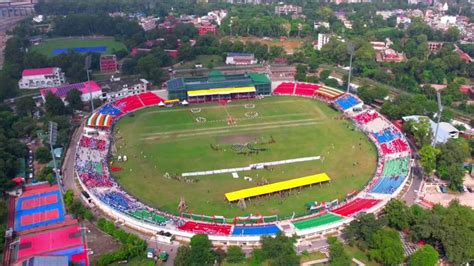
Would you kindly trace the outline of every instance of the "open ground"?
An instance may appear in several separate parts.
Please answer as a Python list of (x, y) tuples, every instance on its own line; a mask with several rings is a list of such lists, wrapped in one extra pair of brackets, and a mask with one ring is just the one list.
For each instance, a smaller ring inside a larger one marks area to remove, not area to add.
[(283, 48), (287, 54), (293, 54), (296, 50), (298, 47), (302, 46), (305, 42), (305, 40), (300, 38), (295, 38), (283, 39), (264, 37), (264, 38), (252, 36), (248, 36), (250, 37), (242, 37), (234, 38), (230, 39), (233, 41), (235, 40), (239, 40), (244, 43), (253, 42), (258, 42), (262, 44), (265, 44), (269, 46), (278, 46)]
[[(342, 119), (339, 113), (322, 103), (309, 99), (290, 97), (269, 97), (259, 100), (233, 102), (223, 106), (218, 103), (169, 109), (156, 107), (138, 111), (133, 115), (122, 118), (114, 128), (115, 138), (113, 152), (115, 156), (126, 155), (128, 162), (114, 162), (115, 166), (123, 167), (122, 171), (114, 173), (117, 180), (127, 191), (149, 205), (176, 214), (180, 199), (184, 198), (188, 206), (188, 211), (196, 214), (219, 215), (230, 217), (252, 214), (272, 215), (277, 213), (281, 218), (304, 212), (304, 203), (343, 199), (347, 192), (361, 189), (373, 175), (376, 165), (376, 152), (373, 145), (362, 132), (357, 131), (349, 121)], [(324, 172), (330, 176), (332, 183), (295, 190), (289, 195), (276, 195), (248, 200), (246, 209), (241, 211), (236, 204), (229, 204), (223, 195), (228, 192)], [(251, 164), (291, 159), (311, 156), (322, 156), (322, 160), (282, 165), (267, 169), (239, 172), (240, 178), (233, 178), (231, 174), (220, 174), (194, 177), (186, 180), (176, 177), (185, 172), (204, 171), (228, 168), (245, 167)], [(252, 177), (253, 181), (245, 181), (244, 176)]]
[(114, 50), (118, 51), (126, 48), (124, 44), (120, 42), (115, 41), (112, 37), (92, 37), (68, 37), (48, 39), (43, 40), (41, 44), (32, 47), (32, 51), (35, 51), (43, 54), (47, 56), (53, 56), (53, 51), (56, 49), (83, 47), (106, 46), (107, 48), (106, 53), (111, 54)]

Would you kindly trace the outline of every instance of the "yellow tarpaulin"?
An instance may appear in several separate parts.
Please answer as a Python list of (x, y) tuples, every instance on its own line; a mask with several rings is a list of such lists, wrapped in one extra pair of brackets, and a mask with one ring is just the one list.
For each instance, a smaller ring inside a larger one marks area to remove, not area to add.
[(197, 96), (218, 95), (225, 95), (229, 94), (238, 93), (255, 92), (256, 91), (255, 87), (235, 87), (233, 88), (218, 88), (214, 89), (200, 90), (188, 91), (188, 96), (191, 97)]
[(235, 191), (224, 194), (228, 201), (233, 201), (272, 193), (286, 190), (305, 186), (325, 182), (330, 181), (329, 176), (325, 173), (321, 173), (323, 174), (318, 174), (284, 181), (266, 185)]

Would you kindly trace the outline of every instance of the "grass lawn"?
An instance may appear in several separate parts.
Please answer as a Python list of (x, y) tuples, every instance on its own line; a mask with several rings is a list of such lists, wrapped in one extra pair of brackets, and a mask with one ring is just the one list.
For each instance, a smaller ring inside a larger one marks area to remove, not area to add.
[(303, 254), (300, 256), (301, 258), (300, 262), (306, 262), (310, 261), (323, 259), (327, 258), (324, 254), (318, 251), (316, 252), (309, 253), (307, 254)]
[(368, 266), (379, 266), (380, 264), (374, 261), (370, 261), (366, 253), (365, 253), (357, 247), (356, 246), (352, 247), (347, 245), (344, 248), (347, 253), (351, 258), (355, 258), (364, 263)]
[(177, 67), (175, 68), (180, 69), (187, 69), (195, 67), (196, 64), (201, 64), (203, 68), (207, 68), (211, 62), (214, 67), (218, 66), (222, 66), (225, 65), (224, 61), (222, 57), (218, 55), (198, 55), (194, 60), (185, 62)]
[(110, 265), (117, 266), (123, 265), (132, 266), (148, 266), (163, 265), (162, 261), (157, 264), (154, 263), (154, 260), (146, 258), (143, 254), (142, 256), (136, 257), (128, 261), (128, 263), (124, 264), (114, 263)]
[[(348, 192), (361, 189), (372, 176), (376, 166), (376, 149), (363, 133), (356, 131), (350, 122), (340, 119), (340, 114), (324, 104), (313, 100), (293, 97), (268, 97), (261, 100), (233, 102), (224, 107), (217, 104), (199, 105), (200, 112), (192, 113), (189, 107), (184, 108), (162, 109), (157, 107), (141, 110), (130, 116), (122, 118), (114, 128), (115, 140), (112, 152), (116, 155), (127, 155), (128, 162), (115, 162), (116, 166), (123, 167), (122, 171), (114, 173), (117, 180), (128, 192), (152, 206), (176, 214), (179, 201), (182, 196), (188, 205), (188, 211), (195, 214), (222, 215), (229, 218), (249, 214), (278, 215), (282, 218), (298, 213), (304, 213), (304, 204), (313, 201), (322, 202), (344, 197)], [(224, 193), (257, 186), (267, 182), (272, 183), (283, 181), (324, 172), (331, 178), (331, 183), (320, 186), (316, 185), (279, 196), (275, 195), (247, 200), (245, 210), (240, 210), (236, 204), (230, 204), (225, 200)], [(297, 163), (276, 166), (269, 170), (256, 170), (239, 172), (240, 178), (233, 179), (231, 173), (193, 177), (192, 181), (172, 178), (185, 172), (204, 171), (247, 166), (251, 164), (298, 158), (309, 156), (322, 156), (322, 160)], [(255, 148), (266, 149), (257, 154), (249, 155), (238, 154), (232, 144), (250, 144)], [(237, 124), (228, 126), (228, 116), (232, 117)], [(259, 113), (256, 118), (248, 118), (248, 112)], [(198, 117), (205, 118), (207, 122), (201, 123), (195, 122)], [(245, 104), (256, 104), (253, 109), (246, 108)], [(252, 182), (244, 181), (244, 176), (252, 177)]]
[(101, 46), (106, 46), (108, 50), (104, 53), (111, 53), (115, 50), (127, 49), (123, 43), (115, 41), (112, 37), (65, 37), (63, 38), (59, 38), (47, 39), (43, 40), (41, 44), (32, 47), (32, 51), (36, 51), (50, 57), (53, 56), (53, 49), (66, 48), (86, 47)]

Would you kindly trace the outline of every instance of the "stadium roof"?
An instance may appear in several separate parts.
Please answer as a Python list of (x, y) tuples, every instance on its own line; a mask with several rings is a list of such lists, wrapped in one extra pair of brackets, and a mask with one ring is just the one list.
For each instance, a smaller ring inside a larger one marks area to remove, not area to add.
[(247, 198), (268, 194), (272, 193), (291, 189), (324, 182), (330, 181), (329, 176), (325, 173), (321, 173), (323, 174), (318, 174), (284, 181), (266, 185), (235, 191), (224, 194), (228, 201), (234, 201)]
[(209, 76), (205, 77), (199, 77), (181, 78), (169, 80), (167, 83), (169, 91), (182, 90), (201, 90), (218, 88), (245, 87), (254, 86), (258, 84), (271, 82), (265, 74), (252, 73), (248, 74), (218, 75), (220, 74), (216, 72), (212, 72)]
[(239, 93), (254, 92), (256, 91), (255, 87), (238, 87), (236, 88), (218, 88), (214, 89), (200, 90), (188, 91), (188, 96), (191, 97), (199, 96), (216, 95), (226, 95), (235, 93)]
[(90, 127), (105, 127), (107, 128), (111, 126), (113, 116), (111, 115), (106, 115), (95, 112), (97, 113), (93, 113), (88, 119), (86, 124)]

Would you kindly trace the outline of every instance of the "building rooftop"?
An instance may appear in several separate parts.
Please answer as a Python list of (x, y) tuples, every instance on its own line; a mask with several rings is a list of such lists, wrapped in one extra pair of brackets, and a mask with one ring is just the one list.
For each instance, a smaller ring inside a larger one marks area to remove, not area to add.
[(55, 68), (53, 67), (47, 67), (49, 68), (45, 68), (27, 69), (23, 70), (22, 75), (23, 77), (28, 76), (45, 75), (52, 75), (54, 72)]
[(37, 256), (30, 258), (26, 263), (26, 265), (31, 266), (65, 266), (69, 265), (68, 258), (67, 256)]
[(243, 56), (254, 57), (254, 54), (250, 53), (240, 53), (230, 52), (232, 53), (227, 53), (227, 56), (232, 57), (239, 56)]
[(459, 131), (454, 126), (449, 123), (445, 122), (440, 122), (439, 124), (439, 128), (438, 128), (438, 124), (433, 121), (427, 117), (425, 116), (411, 115), (413, 116), (406, 116), (401, 118), (405, 121), (413, 120), (417, 121), (421, 118), (428, 118), (433, 136), (437, 134), (436, 133), (437, 127), (438, 129), (438, 133), (436, 139), (436, 143), (443, 143), (447, 142), (450, 138), (453, 138), (453, 135), (458, 135)]
[(101, 91), (101, 87), (94, 81), (90, 81), (86, 82), (72, 84), (69, 84), (62, 86), (54, 88), (49, 88), (41, 89), (40, 92), (43, 97), (47, 97), (45, 96), (50, 92), (61, 98), (65, 98), (68, 92), (74, 89), (81, 91), (83, 93), (96, 92)]
[(99, 84), (102, 88), (103, 93), (104, 92), (113, 92), (122, 90), (126, 88), (130, 88), (135, 85), (141, 83), (148, 83), (148, 81), (147, 80), (136, 77), (137, 78), (123, 78), (112, 80), (110, 80), (100, 81)]

